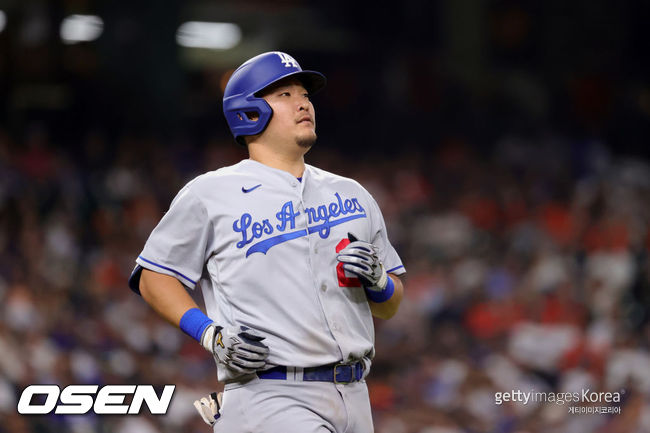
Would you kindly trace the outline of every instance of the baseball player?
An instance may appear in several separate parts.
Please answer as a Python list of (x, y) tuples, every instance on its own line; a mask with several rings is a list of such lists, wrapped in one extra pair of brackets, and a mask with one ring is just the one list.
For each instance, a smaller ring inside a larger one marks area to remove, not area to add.
[[(214, 430), (231, 433), (260, 432), (288, 433), (345, 432), (365, 433), (373, 431), (368, 392), (364, 379), (369, 372), (373, 355), (374, 332), (372, 316), (387, 319), (396, 313), (404, 290), (399, 277), (406, 269), (389, 241), (381, 212), (373, 197), (357, 182), (305, 164), (304, 156), (316, 140), (315, 113), (310, 97), (325, 86), (325, 77), (316, 71), (303, 71), (296, 60), (284, 52), (266, 52), (243, 63), (232, 75), (224, 91), (223, 110), (234, 139), (248, 149), (249, 159), (199, 176), (182, 188), (146, 243), (128, 284), (145, 299), (160, 315), (198, 341), (216, 359), (218, 380), (226, 384)], [(208, 313), (202, 313), (185, 289), (201, 288)], [(211, 408), (218, 408), (211, 399), (198, 404), (210, 418)]]

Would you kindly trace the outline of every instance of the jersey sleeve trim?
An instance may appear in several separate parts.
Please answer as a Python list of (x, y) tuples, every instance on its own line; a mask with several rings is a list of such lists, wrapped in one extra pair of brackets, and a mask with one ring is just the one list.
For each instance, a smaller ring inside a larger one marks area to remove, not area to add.
[(196, 285), (196, 281), (193, 280), (181, 273), (173, 269), (156, 263), (145, 258), (141, 256), (138, 256), (138, 258), (147, 263), (173, 273), (181, 277), (194, 285)]
[(403, 265), (399, 265), (399, 266), (393, 268), (386, 271), (388, 273), (392, 273), (400, 269), (402, 269), (403, 273), (405, 272), (405, 269)]
[(136, 294), (141, 295), (139, 288), (140, 277), (141, 275), (142, 270), (142, 266), (140, 264), (136, 264), (128, 280), (128, 284), (131, 290), (136, 293)]

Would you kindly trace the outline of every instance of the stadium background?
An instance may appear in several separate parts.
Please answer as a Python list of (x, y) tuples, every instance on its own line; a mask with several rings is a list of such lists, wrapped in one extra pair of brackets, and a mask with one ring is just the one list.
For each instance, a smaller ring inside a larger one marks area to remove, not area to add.
[[(162, 322), (125, 285), (135, 257), (177, 190), (194, 175), (239, 161), (246, 154), (232, 141), (221, 113), (221, 90), (231, 68), (256, 53), (276, 49), (290, 52), (303, 66), (321, 71), (330, 79), (326, 90), (315, 98), (320, 139), (306, 161), (358, 180), (372, 192), (383, 209), (391, 238), (408, 268), (406, 297), (396, 318), (377, 324), (377, 356), (369, 382), (377, 433), (542, 432), (650, 432), (650, 368), (648, 310), (650, 303), (650, 150), (650, 8), (645, 1), (537, 1), (406, 0), (381, 6), (381, 2), (235, 1), (4, 1), (0, 2), (0, 263), (0, 432), (207, 432), (190, 402), (217, 387), (212, 360), (194, 341)], [(174, 383), (178, 387), (168, 416), (21, 416), (16, 413), (17, 395), (31, 383)], [(511, 390), (560, 392), (583, 389), (624, 392), (621, 414), (569, 415), (566, 405), (495, 405), (494, 392)], [(186, 21), (238, 23), (242, 40), (230, 50), (179, 47), (175, 31)], [(61, 23), (72, 14), (98, 15), (104, 23), (99, 38), (84, 43), (61, 39)]]

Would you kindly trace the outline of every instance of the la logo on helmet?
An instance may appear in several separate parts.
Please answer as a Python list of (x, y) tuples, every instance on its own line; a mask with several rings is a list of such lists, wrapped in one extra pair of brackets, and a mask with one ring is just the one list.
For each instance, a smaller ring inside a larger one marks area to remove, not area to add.
[(286, 66), (284, 67), (289, 67), (300, 68), (300, 67), (296, 60), (291, 56), (285, 53), (281, 52), (277, 52), (276, 54), (280, 57), (281, 62)]

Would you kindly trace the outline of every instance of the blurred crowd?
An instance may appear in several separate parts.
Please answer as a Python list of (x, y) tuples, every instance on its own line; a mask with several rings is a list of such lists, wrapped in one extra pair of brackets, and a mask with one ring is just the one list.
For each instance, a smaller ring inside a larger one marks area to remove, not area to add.
[[(398, 170), (393, 187), (376, 188), (390, 221), (389, 229), (407, 263), (407, 296), (396, 319), (379, 324), (377, 358), (370, 386), (379, 433), (542, 432), (547, 433), (650, 432), (650, 371), (648, 309), (650, 305), (650, 167), (646, 161), (611, 157), (603, 146), (594, 142), (573, 153), (576, 144), (553, 136), (534, 141), (516, 137), (503, 137), (488, 160), (480, 161), (457, 142), (415, 169)], [(580, 393), (584, 390), (621, 393), (621, 403), (512, 403), (496, 404), (495, 393), (520, 390), (548, 393)], [(568, 406), (620, 406), (622, 414), (571, 414)]]
[[(526, 433), (638, 433), (650, 431), (650, 322), (650, 165), (642, 159), (612, 155), (603, 142), (573, 142), (565, 136), (502, 135), (489, 151), (481, 151), (461, 136), (450, 135), (434, 147), (397, 154), (393, 159), (371, 154), (351, 163), (346, 152), (328, 147), (325, 136), (307, 156), (308, 163), (358, 180), (375, 196), (383, 211), (390, 237), (407, 267), (405, 298), (395, 318), (377, 322), (377, 354), (368, 381), (377, 433), (459, 433), (463, 432)], [(159, 318), (140, 298), (128, 289), (126, 282), (144, 242), (181, 186), (198, 174), (240, 161), (247, 154), (229, 139), (213, 138), (194, 146), (181, 137), (167, 140), (145, 133), (110, 134), (100, 129), (88, 129), (74, 146), (66, 147), (53, 143), (47, 127), (33, 123), (19, 139), (0, 129), (0, 420), (0, 432), (104, 432), (127, 433), (210, 432), (196, 413), (191, 401), (219, 388), (212, 359), (196, 342)], [(26, 386), (33, 384), (177, 384), (168, 415), (152, 417), (145, 408), (140, 416), (21, 416), (16, 413), (17, 398)], [(622, 393), (621, 414), (570, 414), (566, 405), (548, 403), (495, 403), (496, 391), (576, 392), (583, 389)]]

